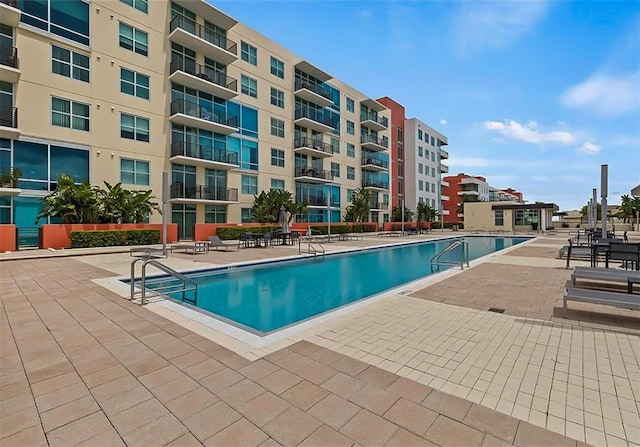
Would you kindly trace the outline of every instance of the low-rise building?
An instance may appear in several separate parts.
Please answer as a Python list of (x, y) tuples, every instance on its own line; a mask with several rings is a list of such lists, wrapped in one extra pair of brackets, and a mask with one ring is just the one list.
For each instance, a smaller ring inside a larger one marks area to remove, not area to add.
[(560, 209), (553, 203), (536, 203), (528, 204), (503, 201), (497, 202), (483, 201), (479, 202), (464, 202), (464, 229), (471, 231), (502, 231), (506, 232), (519, 231), (544, 230), (553, 226), (552, 215)]

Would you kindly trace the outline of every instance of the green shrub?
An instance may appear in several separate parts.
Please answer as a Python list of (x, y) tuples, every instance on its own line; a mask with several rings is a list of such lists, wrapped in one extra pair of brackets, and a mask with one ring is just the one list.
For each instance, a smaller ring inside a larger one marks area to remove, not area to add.
[(245, 232), (248, 232), (256, 234), (263, 234), (272, 231), (277, 230), (283, 228), (280, 226), (262, 226), (258, 227), (227, 227), (217, 228), (216, 235), (222, 240), (235, 240), (239, 239), (241, 234)]
[(122, 246), (139, 245), (156, 244), (160, 243), (160, 230), (142, 229), (133, 229), (131, 230), (106, 230), (74, 231), (71, 232), (71, 248), (105, 247), (112, 246)]
[[(331, 224), (331, 234), (345, 234), (351, 232), (349, 225), (339, 224)], [(313, 234), (328, 235), (328, 225), (310, 225)]]

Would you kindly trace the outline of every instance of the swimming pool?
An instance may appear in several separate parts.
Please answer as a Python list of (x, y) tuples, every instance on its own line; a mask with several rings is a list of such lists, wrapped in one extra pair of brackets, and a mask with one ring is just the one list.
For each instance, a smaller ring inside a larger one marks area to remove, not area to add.
[[(243, 267), (219, 269), (187, 274), (198, 283), (197, 307), (212, 313), (233, 324), (263, 335), (390, 289), (431, 274), (430, 260), (435, 254), (449, 245), (452, 239), (420, 243), (416, 243), (331, 255), (324, 258), (282, 261)], [(469, 244), (470, 260), (475, 259), (525, 241), (530, 238), (504, 237), (465, 237)], [(441, 259), (455, 261), (460, 253), (456, 250)], [(155, 283), (150, 287), (158, 287), (169, 284), (165, 282)]]

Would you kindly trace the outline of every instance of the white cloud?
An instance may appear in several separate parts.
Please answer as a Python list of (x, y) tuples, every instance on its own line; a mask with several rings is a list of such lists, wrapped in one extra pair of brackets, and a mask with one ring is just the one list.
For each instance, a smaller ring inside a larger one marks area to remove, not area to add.
[(640, 108), (640, 70), (635, 72), (615, 76), (599, 73), (594, 74), (578, 84), (568, 88), (560, 97), (560, 102), (568, 108), (583, 109), (588, 110), (598, 115), (609, 117), (614, 117), (628, 114)]
[(488, 121), (484, 123), (485, 128), (489, 130), (498, 132), (503, 136), (510, 139), (522, 141), (533, 144), (557, 143), (565, 145), (570, 145), (575, 143), (575, 137), (570, 131), (558, 131), (544, 132), (539, 129), (538, 123), (534, 121), (530, 121), (526, 124), (522, 124), (514, 120), (505, 120), (504, 122), (494, 121)]
[(447, 125), (448, 123), (448, 121), (444, 119), (441, 119), (440, 122), (441, 125)]
[(548, 10), (549, 1), (545, 0), (532, 1), (528, 0), (492, 1), (474, 1), (470, 0), (459, 2), (459, 10), (454, 19), (452, 30), (454, 42), (461, 53), (466, 53), (473, 50), (485, 48), (502, 48), (528, 32), (545, 16)]
[(601, 147), (591, 142), (585, 142), (579, 147), (575, 150), (579, 153), (581, 153), (593, 155), (597, 154), (601, 149)]

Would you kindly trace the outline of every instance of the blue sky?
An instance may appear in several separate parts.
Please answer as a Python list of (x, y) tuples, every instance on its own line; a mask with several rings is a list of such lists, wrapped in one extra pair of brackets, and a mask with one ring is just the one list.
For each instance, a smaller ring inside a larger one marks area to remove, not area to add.
[(486, 176), (493, 186), (514, 188), (524, 192), (526, 200), (554, 201), (563, 209), (579, 208), (588, 201), (593, 187), (599, 187), (600, 164), (609, 164), (609, 203), (619, 203), (619, 197), (640, 182), (640, 2), (635, 0), (585, 1), (319, 1), (232, 1), (213, 1), (216, 6), (371, 97), (390, 96), (406, 106), (408, 117), (417, 117), (449, 136), (450, 173), (462, 172)]

